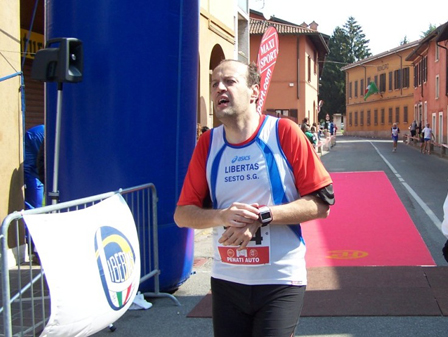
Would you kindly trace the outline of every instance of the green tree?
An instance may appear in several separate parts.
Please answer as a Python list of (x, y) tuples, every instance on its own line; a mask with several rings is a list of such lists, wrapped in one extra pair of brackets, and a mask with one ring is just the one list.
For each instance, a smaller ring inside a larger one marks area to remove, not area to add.
[(422, 31), (420, 37), (420, 38), (424, 38), (432, 32), (437, 28), (435, 25), (431, 24), (429, 24), (429, 26), (427, 30), (426, 31)]
[(400, 42), (400, 46), (403, 45), (407, 44), (408, 43), (410, 42), (408, 40), (406, 35), (403, 40)]
[(347, 21), (344, 25), (344, 30), (348, 37), (350, 45), (349, 52), (347, 56), (347, 60), (351, 63), (361, 60), (367, 57), (371, 56), (370, 48), (368, 48), (368, 44), (371, 40), (366, 40), (366, 37), (361, 27), (353, 17), (349, 17)]
[(348, 53), (350, 43), (347, 35), (344, 30), (337, 26), (329, 40), (329, 46), (330, 52), (326, 59), (324, 68), (320, 83), (321, 85), (319, 92), (320, 93), (319, 97), (324, 103), (319, 114), (319, 120), (324, 119), (327, 113), (331, 116), (334, 113), (345, 113), (345, 98), (344, 94), (345, 90), (345, 74), (341, 70), (342, 67), (347, 64), (346, 56)]
[(329, 45), (330, 52), (326, 59), (325, 65), (320, 83), (321, 83), (319, 98), (325, 102), (319, 114), (319, 120), (324, 119), (327, 113), (331, 116), (335, 113), (345, 113), (345, 73), (340, 69), (346, 65), (361, 60), (372, 55), (368, 46), (369, 40), (367, 40), (361, 28), (353, 17), (349, 17), (343, 28), (337, 27), (330, 38)]

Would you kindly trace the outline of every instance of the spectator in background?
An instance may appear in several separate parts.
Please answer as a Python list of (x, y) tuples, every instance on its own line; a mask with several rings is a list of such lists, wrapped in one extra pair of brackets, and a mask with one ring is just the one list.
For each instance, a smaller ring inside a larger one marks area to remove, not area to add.
[(421, 134), (422, 129), (422, 125), (421, 120), (418, 124), (417, 122), (416, 130), (416, 134), (417, 136)]
[(414, 137), (416, 136), (417, 128), (417, 123), (415, 119), (409, 127), (410, 132), (412, 141), (414, 142)]
[(427, 123), (425, 127), (422, 131), (423, 135), (423, 141), (424, 141), (423, 145), (421, 149), (421, 153), (425, 153), (430, 154), (431, 148), (431, 140), (434, 140), (434, 135), (431, 128), (429, 123)]
[(203, 126), (199, 123), (197, 123), (197, 140), (198, 140), (200, 136), (206, 132), (206, 131), (210, 129), (209, 128), (208, 126)]
[(45, 184), (45, 139), (43, 139), (42, 144), (41, 144), (38, 152), (36, 164), (38, 173), (39, 180), (41, 181), (44, 186)]
[(305, 134), (307, 138), (310, 142), (314, 148), (316, 148), (315, 147), (317, 143), (317, 139), (312, 131), (312, 127), (311, 129), (308, 125), (305, 130)]
[(201, 129), (201, 134), (202, 134), (209, 130), (209, 127), (207, 126), (203, 126)]
[(302, 121), (302, 125), (309, 126), (309, 121), (308, 117), (305, 117)]
[(305, 133), (307, 129), (307, 126), (309, 129), (308, 118), (304, 118), (302, 122), (301, 127), (302, 132), (304, 132)]
[(44, 125), (38, 125), (28, 130), (25, 134), (24, 147), (25, 145), (24, 169), (25, 191), (25, 198), (26, 208), (37, 208), (42, 206), (43, 194), (44, 189), (42, 181), (39, 178), (39, 173), (37, 163), (39, 150), (44, 140)]
[(313, 125), (310, 130), (310, 131), (313, 136), (313, 145), (315, 150), (317, 150), (317, 146), (319, 141), (319, 137), (315, 126)]
[[(38, 125), (28, 130), (25, 134), (24, 145), (25, 149), (24, 162), (23, 166), (24, 168), (25, 196), (25, 209), (30, 209), (42, 207), (44, 191), (44, 185), (39, 176), (38, 161), (38, 154), (44, 139), (44, 125)], [(28, 243), (31, 247), (32, 256), (30, 257), (33, 261), (33, 263), (39, 264), (38, 255), (33, 243), (28, 234), (27, 235), (27, 239)]]
[(314, 122), (312, 126), (313, 127), (314, 127), (315, 132), (314, 132), (317, 138), (317, 141), (320, 141), (321, 136), (320, 131), (320, 129), (316, 122)]
[(397, 148), (398, 138), (399, 132), (400, 134), (400, 129), (398, 128), (396, 123), (394, 123), (392, 129), (391, 127), (391, 132), (393, 143), (393, 152), (396, 152)]

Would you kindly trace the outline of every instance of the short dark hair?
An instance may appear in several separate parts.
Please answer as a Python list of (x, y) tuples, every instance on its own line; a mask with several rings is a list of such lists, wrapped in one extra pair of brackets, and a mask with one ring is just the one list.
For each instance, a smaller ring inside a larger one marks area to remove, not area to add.
[(237, 62), (244, 65), (248, 67), (247, 75), (246, 79), (248, 87), (250, 87), (253, 85), (259, 85), (261, 81), (261, 77), (259, 73), (257, 65), (256, 65), (254, 61), (249, 64), (246, 63), (238, 60), (230, 59), (225, 59), (220, 62), (220, 64), (226, 62)]
[(251, 62), (248, 66), (248, 71), (247, 82), (249, 86), (255, 85), (259, 85), (261, 81), (261, 77), (257, 66), (254, 62)]

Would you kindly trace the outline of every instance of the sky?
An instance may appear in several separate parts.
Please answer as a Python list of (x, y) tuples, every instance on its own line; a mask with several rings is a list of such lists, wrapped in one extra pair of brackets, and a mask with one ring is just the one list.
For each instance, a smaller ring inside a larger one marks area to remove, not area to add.
[(278, 18), (297, 24), (316, 22), (320, 33), (332, 36), (336, 27), (343, 27), (349, 17), (353, 17), (365, 35), (365, 39), (370, 40), (368, 46), (373, 55), (398, 47), (405, 37), (409, 43), (418, 40), (428, 29), (431, 24), (437, 27), (448, 21), (448, 0), (426, 0), (422, 2), (404, 2), (393, 0), (377, 0), (373, 2), (364, 2), (360, 0), (353, 0), (333, 1), (327, 0), (313, 1), (291, 0), (250, 0), (250, 8), (261, 12), (266, 11), (268, 15), (273, 15)]

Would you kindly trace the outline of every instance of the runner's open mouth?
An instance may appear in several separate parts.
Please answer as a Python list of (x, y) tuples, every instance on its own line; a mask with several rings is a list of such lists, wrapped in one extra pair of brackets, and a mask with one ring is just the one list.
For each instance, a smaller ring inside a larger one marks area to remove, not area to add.
[(226, 104), (230, 101), (227, 99), (223, 98), (218, 101), (218, 105), (225, 104)]

